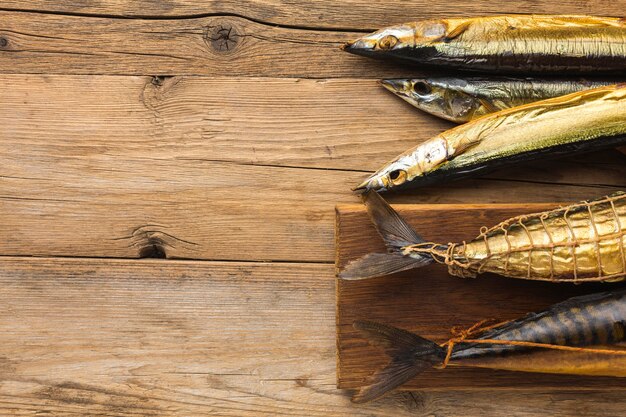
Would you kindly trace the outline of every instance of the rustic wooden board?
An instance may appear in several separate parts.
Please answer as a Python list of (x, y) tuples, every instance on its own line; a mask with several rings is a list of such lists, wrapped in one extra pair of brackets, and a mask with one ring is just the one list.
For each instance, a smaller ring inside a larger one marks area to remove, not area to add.
[[(362, 385), (364, 379), (387, 362), (378, 348), (370, 346), (352, 326), (355, 319), (366, 319), (379, 321), (414, 331), (425, 337), (440, 342), (448, 340), (452, 326), (469, 327), (480, 320), (490, 318), (509, 320), (543, 308), (572, 296), (592, 292), (610, 285), (571, 285), (530, 282), (491, 276), (481, 276), (476, 279), (462, 279), (448, 275), (446, 266), (432, 265), (420, 270), (369, 280), (351, 282), (338, 280), (337, 291), (338, 387), (343, 388), (354, 388)], [(465, 368), (449, 368), (444, 371), (431, 369), (404, 386), (405, 390), (434, 390), (466, 388), (475, 390), (512, 388), (545, 392), (554, 389), (626, 389), (626, 379), (533, 374)], [(520, 204), (516, 205), (414, 205), (398, 206), (400, 212), (428, 241), (457, 242), (476, 236), (481, 226), (490, 226), (515, 215), (552, 209), (559, 204)], [(340, 269), (349, 261), (370, 252), (385, 252), (384, 247), (362, 206), (338, 206), (337, 211), (337, 268)]]
[[(217, 15), (209, 14), (179, 19), (132, 19), (103, 16), (38, 13), (3, 11), (0, 6), (0, 73), (160, 75), (262, 76), (319, 78), (338, 77), (395, 77), (417, 75), (421, 72), (413, 68), (358, 57), (341, 51), (339, 46), (362, 35), (363, 29), (334, 29), (306, 26), (281, 26), (232, 14)], [(626, 0), (620, 0), (610, 8), (617, 11), (623, 10)], [(554, 12), (564, 12), (562, 4), (546, 7)], [(346, 9), (351, 6), (339, 1), (338, 7)], [(362, 8), (355, 8), (352, 14), (361, 14)], [(468, 14), (463, 9), (457, 8), (460, 14)], [(384, 17), (386, 23), (392, 22), (389, 17)], [(418, 13), (416, 17), (425, 18)]]
[(200, 16), (221, 15), (241, 15), (273, 25), (310, 26), (328, 29), (353, 28), (376, 28), (383, 25), (444, 16), (465, 16), (506, 13), (538, 13), (616, 15), (620, 16), (626, 4), (623, 0), (611, 2), (600, 0), (566, 0), (558, 3), (545, 1), (521, 0), (513, 0), (500, 4), (489, 3), (485, 1), (470, 2), (459, 0), (431, 3), (420, 0), (405, 0), (400, 3), (392, 2), (375, 2), (364, 0), (316, 0), (305, 5), (289, 0), (256, 0), (252, 1), (222, 0), (107, 0), (93, 1), (59, 0), (52, 2), (48, 0), (3, 0), (0, 10), (24, 10), (82, 15), (96, 15), (104, 18), (121, 17), (180, 19)]
[[(300, 2), (292, 0), (233, 1), (154, 0), (3, 0), (0, 5), (0, 293), (0, 415), (191, 416), (395, 416), (551, 415), (555, 417), (621, 415), (626, 407), (623, 391), (585, 391), (584, 399), (575, 391), (533, 391), (532, 397), (516, 390), (422, 392), (400, 393), (369, 405), (351, 405), (348, 393), (336, 389), (335, 346), (333, 208), (336, 203), (357, 203), (348, 188), (381, 163), (450, 125), (415, 111), (377, 86), (375, 78), (419, 74), (412, 69), (378, 63), (343, 53), (337, 47), (348, 39), (380, 26), (412, 19), (511, 12), (622, 14), (625, 2), (516, 0), (502, 5), (457, 1), (432, 4), (417, 0), (381, 4), (362, 0)], [(624, 188), (626, 169), (622, 155), (605, 152), (557, 162), (532, 164), (479, 179), (393, 196), (391, 201), (443, 203), (548, 201), (591, 198)], [(149, 257), (202, 259), (195, 261), (101, 259)]]
[[(4, 75), (0, 79), (0, 156), (0, 236), (0, 254), (11, 255), (125, 257), (162, 256), (172, 258), (333, 262), (333, 206), (338, 203), (359, 202), (349, 189), (380, 164), (448, 125), (438, 120), (417, 112), (379, 88), (373, 80), (307, 80), (177, 77), (159, 81), (149, 77)], [(488, 177), (418, 190), (393, 197), (395, 202), (493, 202), (554, 201), (565, 195), (574, 200), (592, 198), (625, 188), (626, 166), (623, 155), (610, 151), (556, 162), (535, 163), (494, 173)]]
[[(565, 392), (538, 393), (522, 397), (514, 390), (479, 395), (463, 390), (395, 395), (373, 404), (359, 406), (349, 403), (349, 393), (335, 389), (334, 266), (302, 263), (269, 264), (265, 263), (31, 258), (0, 257), (0, 334), (0, 415), (103, 416), (278, 416), (419, 416), (513, 415), (526, 417), (543, 413), (558, 417), (572, 417), (583, 407), (585, 416), (619, 415), (626, 405), (623, 393), (599, 392), (585, 396), (584, 402), (574, 401), (576, 394)], [(519, 407), (520, 398), (524, 398), (524, 408)]]

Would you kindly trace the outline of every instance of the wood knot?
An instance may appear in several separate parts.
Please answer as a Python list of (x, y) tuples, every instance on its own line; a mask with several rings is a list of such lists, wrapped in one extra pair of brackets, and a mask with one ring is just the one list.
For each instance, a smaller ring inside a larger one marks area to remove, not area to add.
[(165, 250), (161, 242), (155, 243), (157, 242), (149, 243), (145, 246), (141, 247), (139, 253), (139, 258), (150, 258), (163, 259), (167, 258)]
[(166, 99), (171, 90), (181, 81), (183, 77), (173, 76), (155, 75), (157, 76), (152, 76), (147, 79), (146, 83), (141, 95), (141, 100), (148, 109), (155, 111), (157, 110), (161, 102)]
[(139, 258), (169, 258), (169, 251), (187, 252), (195, 249), (198, 245), (193, 242), (179, 238), (170, 233), (166, 232), (166, 226), (155, 224), (144, 224), (133, 229), (130, 235), (116, 238), (113, 240), (121, 240), (128, 241), (128, 246), (136, 248), (137, 252)]
[(172, 76), (162, 76), (156, 75), (158, 76), (152, 76), (150, 81), (152, 85), (159, 87), (163, 86), (166, 81), (172, 78)]
[(210, 48), (220, 53), (230, 53), (236, 49), (243, 37), (236, 26), (229, 22), (220, 22), (213, 25), (208, 26), (205, 32), (205, 41)]
[(8, 46), (9, 42), (7, 38), (3, 36), (0, 36), (0, 48), (6, 48)]

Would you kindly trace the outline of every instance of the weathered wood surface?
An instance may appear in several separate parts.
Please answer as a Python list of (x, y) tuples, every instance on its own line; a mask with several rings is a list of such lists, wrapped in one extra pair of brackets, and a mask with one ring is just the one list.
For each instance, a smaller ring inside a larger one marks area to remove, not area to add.
[[(446, 123), (418, 113), (380, 89), (375, 78), (418, 74), (414, 70), (378, 63), (341, 53), (336, 47), (360, 33), (387, 24), (420, 18), (512, 12), (623, 14), (624, 0), (551, 2), (518, 0), (501, 5), (461, 2), (433, 4), (412, 0), (400, 4), (349, 0), (341, 2), (247, 1), (129, 0), (75, 1), (5, 0), (0, 3), (0, 275), (2, 339), (0, 346), (0, 414), (5, 415), (157, 415), (360, 415), (364, 416), (439, 415), (597, 416), (621, 414), (626, 406), (623, 393), (601, 390), (579, 392), (547, 391), (528, 396), (513, 390), (470, 392), (462, 390), (400, 394), (368, 406), (352, 406), (346, 393), (335, 388), (333, 208), (337, 203), (358, 203), (348, 188), (389, 158), (446, 127)], [(624, 188), (624, 156), (612, 151), (557, 162), (539, 163), (493, 173), (488, 177), (390, 197), (393, 202), (469, 203), (548, 201), (591, 198)], [(106, 259), (139, 257), (191, 258), (204, 261)]]
[[(144, 77), (7, 75), (0, 77), (0, 98), (4, 111), (0, 112), (0, 219), (0, 234), (11, 238), (0, 240), (0, 254), (13, 255), (123, 257), (159, 256), (200, 259), (333, 261), (333, 208), (336, 203), (359, 202), (348, 190), (370, 171), (407, 148), (444, 128), (448, 124), (413, 110), (378, 87), (373, 80), (303, 80), (179, 77), (162, 80)], [(451, 202), (555, 201), (566, 195), (573, 200), (596, 197), (625, 187), (626, 168), (623, 155), (610, 151), (557, 162), (543, 162), (493, 173), (489, 177), (430, 188), (395, 197), (394, 201)]]
[[(353, 388), (363, 385), (363, 381), (374, 371), (385, 365), (388, 360), (379, 348), (370, 346), (352, 326), (354, 321), (360, 319), (375, 320), (410, 330), (439, 343), (449, 340), (451, 327), (468, 328), (482, 319), (511, 320), (571, 297), (611, 287), (607, 284), (578, 286), (524, 281), (493, 276), (480, 276), (475, 279), (463, 279), (449, 275), (445, 266), (436, 264), (414, 271), (363, 281), (337, 281), (338, 383), (339, 388)], [(425, 372), (402, 388), (406, 390), (440, 390), (470, 387), (475, 390), (496, 389), (514, 389), (542, 392), (552, 389), (626, 389), (626, 379), (533, 374), (451, 367), (443, 371), (434, 369)], [(552, 209), (559, 204), (511, 205), (401, 205), (400, 213), (427, 241), (442, 242), (458, 242), (475, 238), (482, 226), (490, 227), (510, 217)], [(371, 252), (385, 252), (385, 247), (362, 206), (338, 206), (337, 211), (337, 269), (341, 269), (350, 261)]]
[(188, 0), (138, 0), (74, 1), (64, 0), (51, 2), (47, 0), (3, 0), (0, 10), (16, 10), (59, 13), (79, 15), (99, 15), (106, 18), (113, 17), (127, 17), (178, 19), (209, 15), (241, 15), (273, 25), (312, 26), (329, 29), (342, 28), (373, 28), (394, 23), (447, 16), (465, 16), (510, 13), (537, 13), (614, 15), (621, 16), (626, 5), (623, 0), (614, 1), (568, 0), (559, 3), (543, 1), (515, 0), (499, 5), (483, 2), (467, 2), (459, 0), (431, 3), (418, 0), (411, 0), (399, 2), (375, 2), (364, 0), (344, 0), (340, 2), (329, 0), (320, 0), (304, 4), (288, 0), (248, 0), (244, 1), (228, 0), (210, 0), (206, 1)]
[[(624, 406), (623, 393), (606, 391), (585, 392), (585, 401), (575, 400), (582, 394), (566, 391), (525, 395), (511, 390), (486, 395), (459, 390), (436, 393), (395, 394), (379, 403), (357, 406), (350, 403), (348, 393), (335, 388), (334, 273), (332, 265), (237, 263), (227, 262), (31, 259), (4, 257), (0, 263), (0, 334), (0, 415), (188, 416), (193, 415), (236, 416), (426, 416), (511, 415), (528, 416), (546, 413), (557, 417), (619, 415)], [(518, 407), (523, 397), (524, 409)]]
[[(281, 26), (254, 19), (248, 19), (237, 14), (219, 14), (179, 19), (123, 19), (107, 16), (84, 16), (6, 11), (0, 5), (0, 73), (110, 74), (167, 75), (198, 74), (216, 76), (283, 76), (317, 78), (340, 77), (378, 77), (409, 76), (418, 74), (417, 70), (358, 57), (340, 51), (339, 46), (359, 36), (361, 32), (370, 30), (355, 28), (346, 30), (325, 28), (309, 18), (303, 23), (292, 22), (289, 26)], [(331, 2), (337, 7), (361, 15), (364, 8), (340, 2)], [(383, 11), (372, 7), (380, 16), (371, 23), (375, 26), (383, 16), (386, 23), (392, 21)], [(626, 0), (620, 0), (611, 8), (621, 11), (626, 5)], [(553, 12), (563, 12), (561, 3), (546, 7)], [(320, 10), (306, 6), (298, 10)], [(424, 14), (416, 13), (416, 17), (424, 18)], [(334, 24), (349, 24), (348, 20)], [(463, 15), (468, 12), (458, 8)]]

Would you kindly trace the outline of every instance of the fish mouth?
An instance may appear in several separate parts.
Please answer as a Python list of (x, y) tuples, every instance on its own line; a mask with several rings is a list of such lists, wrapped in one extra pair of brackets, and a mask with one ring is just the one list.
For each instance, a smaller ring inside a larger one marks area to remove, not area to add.
[(352, 188), (352, 191), (356, 193), (361, 194), (370, 190), (373, 189), (372, 184), (375, 174), (369, 176), (358, 185), (357, 186)]
[(362, 183), (357, 186), (352, 188), (351, 190), (356, 193), (358, 194), (362, 194), (370, 190), (370, 185), (369, 187), (370, 182), (369, 179), (362, 182)]
[(384, 88), (393, 93), (397, 95), (408, 96), (408, 89), (409, 85), (406, 80), (398, 79), (384, 79), (379, 82)]
[(361, 194), (372, 190), (377, 191), (385, 191), (387, 188), (386, 183), (383, 179), (378, 177), (378, 173), (374, 173), (363, 181), (357, 186), (351, 189), (352, 191), (358, 194)]
[(351, 42), (348, 42), (341, 46), (341, 49), (346, 52), (358, 55), (365, 56), (370, 56), (375, 55), (375, 50), (377, 42), (375, 39), (368, 39), (367, 37), (363, 37), (358, 39)]

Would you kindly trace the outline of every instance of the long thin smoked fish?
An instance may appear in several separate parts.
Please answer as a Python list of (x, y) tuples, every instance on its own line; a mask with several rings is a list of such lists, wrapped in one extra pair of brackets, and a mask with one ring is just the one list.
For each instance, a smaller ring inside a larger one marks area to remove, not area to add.
[(355, 402), (371, 401), (400, 386), (427, 369), (434, 367), (465, 366), (517, 371), (564, 374), (626, 377), (626, 350), (619, 345), (624, 341), (626, 320), (626, 290), (580, 296), (555, 305), (542, 312), (531, 314), (517, 320), (494, 326), (487, 326), (482, 330), (472, 329), (442, 345), (437, 344), (410, 332), (383, 324), (366, 321), (356, 321), (353, 326), (362, 332), (371, 343), (382, 346), (391, 358), (390, 363), (371, 377), (367, 385), (361, 388), (353, 398)]
[(382, 79), (381, 84), (388, 90), (420, 110), (456, 123), (465, 123), (488, 114), (518, 106), (582, 91), (626, 82), (626, 78), (619, 81), (612, 79), (597, 79), (589, 80), (579, 79), (516, 77), (505, 77), (501, 76), (483, 77), (436, 76), (410, 79)]
[(425, 185), (472, 176), (500, 167), (540, 158), (563, 156), (587, 151), (611, 148), (626, 144), (626, 85), (622, 84), (583, 91), (496, 112), (444, 132), (407, 151), (385, 165), (354, 189), (358, 191), (373, 189), (379, 191)]
[(605, 72), (617, 72), (626, 70), (626, 21), (622, 18), (558, 15), (502, 15), (485, 17), (427, 20), (386, 28), (361, 38), (344, 46), (345, 50), (355, 54), (383, 59), (393, 59), (416, 64), (486, 72), (570, 72), (574, 73)]
[(583, 202), (550, 211), (519, 216), (505, 221), (489, 229), (484, 228), (476, 239), (460, 243), (441, 243), (424, 241), (376, 192), (369, 192), (364, 197), (369, 214), (390, 253), (369, 254), (348, 264), (340, 274), (340, 278), (348, 280), (366, 279), (421, 267), (434, 262), (447, 265), (450, 275), (462, 277), (475, 277), (481, 273), (488, 272), (511, 278), (574, 283), (623, 281), (626, 276), (626, 193), (620, 192), (610, 196), (589, 202)]

